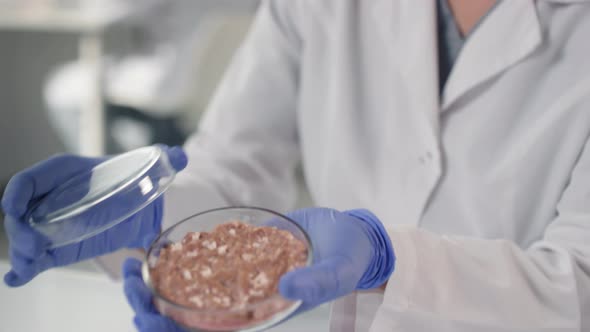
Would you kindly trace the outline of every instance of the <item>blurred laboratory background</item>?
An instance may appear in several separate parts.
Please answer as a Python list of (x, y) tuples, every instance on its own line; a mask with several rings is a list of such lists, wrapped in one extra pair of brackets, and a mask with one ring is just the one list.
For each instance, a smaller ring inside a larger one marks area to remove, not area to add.
[[(113, 154), (156, 143), (179, 144), (195, 129), (209, 99), (233, 54), (246, 34), (258, 4), (258, 0), (0, 0), (0, 152), (3, 156), (0, 165), (0, 188), (2, 192), (10, 177), (19, 171), (54, 154), (64, 152), (95, 155), (104, 153)], [(0, 331), (22, 332), (27, 331), (133, 331), (132, 314), (125, 301), (120, 283), (104, 273), (95, 262), (86, 262), (72, 267), (46, 272), (23, 288), (9, 289), (3, 283), (0, 287)], [(327, 331), (328, 308), (323, 307), (279, 327), (274, 331)], [(0, 233), (0, 273), (8, 270), (8, 245), (2, 229)], [(309, 199), (302, 187), (299, 206), (309, 205)]]

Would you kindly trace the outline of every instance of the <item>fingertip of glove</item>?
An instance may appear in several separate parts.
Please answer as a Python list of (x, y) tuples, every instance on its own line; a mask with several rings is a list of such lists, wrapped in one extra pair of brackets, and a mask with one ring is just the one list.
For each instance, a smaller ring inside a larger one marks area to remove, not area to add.
[(134, 273), (131, 274), (124, 277), (123, 290), (126, 297), (130, 305), (136, 313), (151, 313), (155, 312), (152, 301), (152, 294), (151, 290), (147, 287), (142, 278)]
[(3, 279), (5, 284), (10, 287), (14, 287), (15, 281), (17, 277), (14, 273), (13, 271), (9, 271), (9, 272), (5, 274)]
[(27, 283), (29, 281), (24, 279), (23, 279), (13, 271), (10, 271), (4, 275), (4, 282), (7, 286), (12, 287), (19, 287)]
[(148, 316), (144, 314), (139, 314), (134, 317), (133, 321), (136, 328), (139, 332), (150, 332), (154, 331), (154, 327), (150, 324), (151, 319)]
[(142, 283), (138, 278), (126, 278), (124, 285), (124, 292), (129, 304), (136, 313), (149, 313), (152, 311), (151, 304), (151, 295), (148, 290), (144, 289), (145, 286)]
[(144, 237), (142, 241), (142, 248), (147, 252), (150, 248), (155, 240), (158, 236), (158, 234), (152, 234)]
[(142, 331), (142, 322), (140, 317), (138, 316), (140, 315), (137, 315), (133, 318), (133, 322), (135, 326), (138, 331)]
[(9, 216), (5, 217), (5, 227), (10, 244), (9, 249), (11, 256), (19, 257), (20, 259), (29, 263), (45, 255), (47, 249), (51, 242), (44, 236), (32, 229), (27, 225)]
[(280, 282), (279, 287), (279, 292), (282, 297), (288, 300), (296, 301), (301, 299), (297, 297), (297, 293), (294, 289), (291, 284), (282, 282)]
[(126, 278), (132, 276), (136, 276), (141, 277), (141, 273), (142, 265), (141, 261), (138, 260), (134, 258), (127, 258), (124, 262), (122, 267), (123, 275)]
[(9, 182), (2, 196), (1, 206), (5, 214), (18, 218), (22, 217), (26, 213), (27, 205), (33, 194), (34, 188), (30, 179), (26, 176), (20, 174), (13, 177)]
[(293, 271), (282, 277), (279, 283), (279, 291), (282, 296), (288, 299), (293, 300), (302, 300), (306, 301), (310, 299), (311, 296), (314, 292), (312, 288), (314, 288), (313, 283), (305, 281), (303, 276), (301, 275), (301, 271)]
[(170, 147), (166, 149), (170, 162), (172, 166), (176, 171), (180, 171), (184, 169), (188, 164), (188, 158), (186, 154), (182, 148), (177, 146), (173, 146), (175, 147)]

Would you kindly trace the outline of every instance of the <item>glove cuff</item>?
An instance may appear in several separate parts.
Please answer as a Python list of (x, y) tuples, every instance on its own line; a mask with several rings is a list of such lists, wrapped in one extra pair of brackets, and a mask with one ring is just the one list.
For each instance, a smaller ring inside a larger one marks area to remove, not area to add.
[(361, 290), (373, 289), (379, 287), (388, 281), (395, 268), (395, 261), (396, 259), (392, 243), (383, 225), (377, 217), (369, 211), (364, 209), (348, 210), (345, 213), (360, 220), (370, 241), (373, 246), (373, 257), (367, 269), (358, 283), (356, 289)]

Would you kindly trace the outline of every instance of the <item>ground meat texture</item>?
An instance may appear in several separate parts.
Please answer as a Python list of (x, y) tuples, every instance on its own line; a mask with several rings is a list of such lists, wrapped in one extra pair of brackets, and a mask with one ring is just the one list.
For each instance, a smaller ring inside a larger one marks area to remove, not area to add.
[[(231, 312), (231, 314), (214, 317), (202, 317), (198, 319), (210, 319), (210, 324), (219, 323), (220, 317), (234, 324), (265, 319), (288, 307), (289, 303), (280, 299), (270, 304), (267, 300), (278, 293), (278, 284), (281, 276), (294, 269), (305, 266), (308, 254), (305, 244), (286, 231), (271, 227), (260, 227), (238, 222), (230, 222), (216, 227), (212, 232), (188, 233), (181, 242), (170, 244), (161, 250), (159, 258), (150, 273), (153, 284), (158, 293), (171, 302), (199, 310), (208, 311)], [(177, 317), (189, 325), (186, 321), (187, 317)]]

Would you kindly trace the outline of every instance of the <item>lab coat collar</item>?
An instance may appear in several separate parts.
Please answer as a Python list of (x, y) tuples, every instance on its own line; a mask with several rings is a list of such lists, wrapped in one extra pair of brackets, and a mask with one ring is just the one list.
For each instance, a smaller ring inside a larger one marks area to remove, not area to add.
[(458, 58), (446, 84), (443, 94), (442, 105), (443, 111), (447, 109), (469, 91), (485, 81), (492, 78), (530, 55), (542, 43), (542, 34), (539, 20), (537, 14), (534, 0), (508, 0), (501, 3), (489, 15), (473, 33), (466, 42)]

